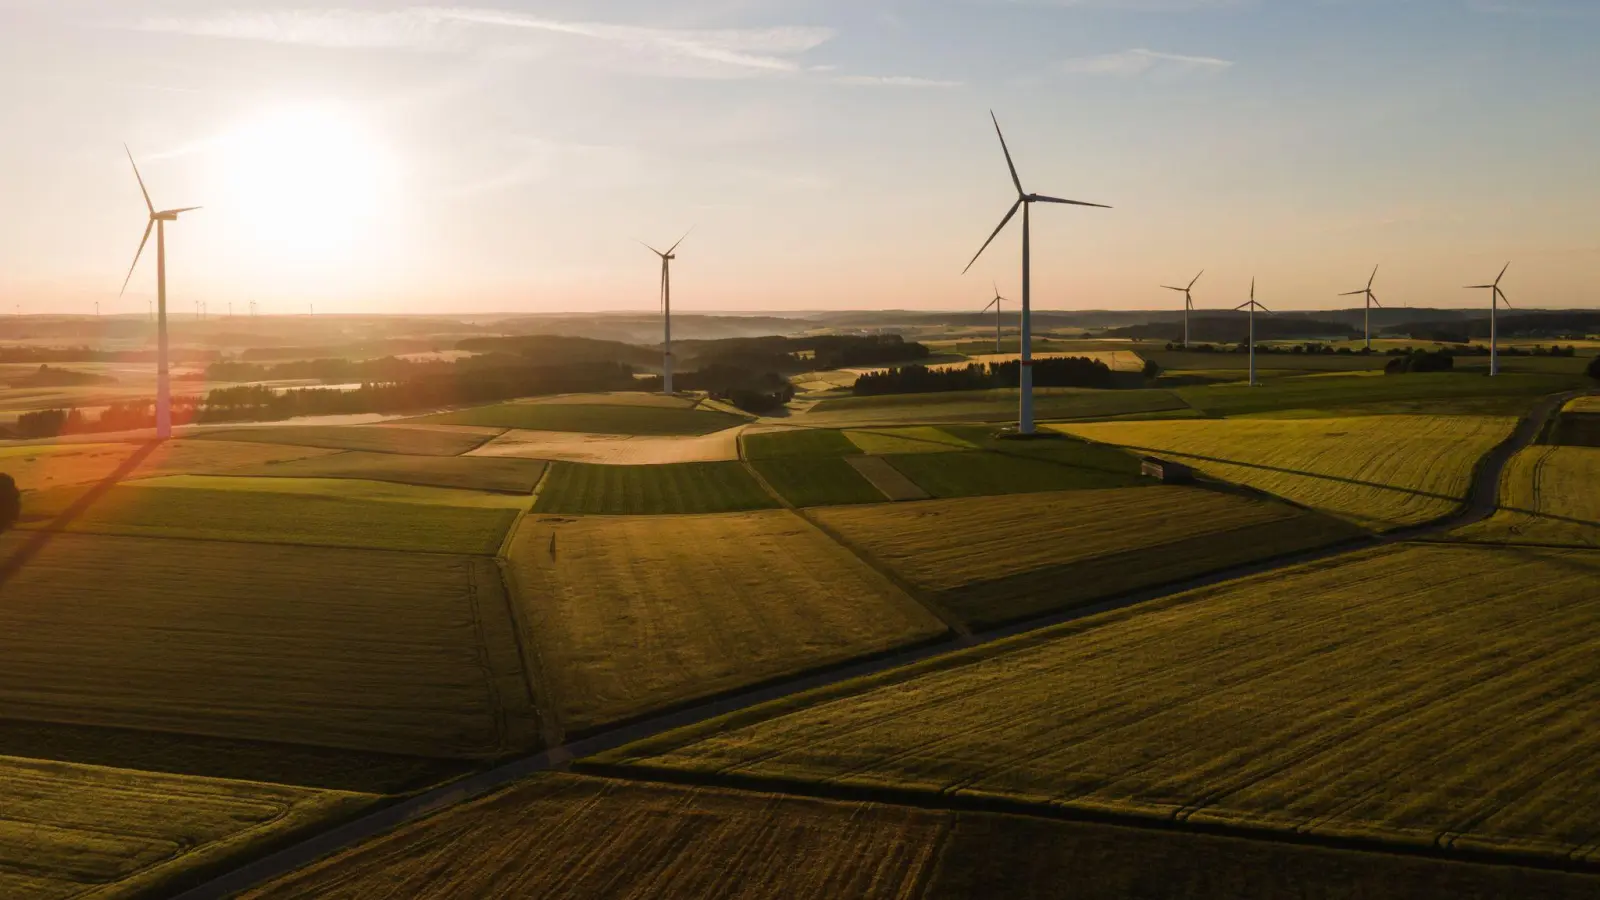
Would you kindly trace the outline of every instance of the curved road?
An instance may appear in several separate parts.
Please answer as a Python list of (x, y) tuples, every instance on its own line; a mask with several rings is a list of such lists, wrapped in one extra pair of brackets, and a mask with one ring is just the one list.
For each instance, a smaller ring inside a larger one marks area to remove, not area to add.
[(852, 664), (803, 675), (620, 726), (519, 759), (389, 804), (224, 874), (178, 895), (175, 900), (219, 900), (269, 881), (416, 820), (499, 789), (541, 771), (564, 768), (572, 760), (613, 749), (644, 738), (808, 690), (910, 664), (931, 657), (1206, 586), (1396, 542), (1440, 535), (1488, 517), (1497, 507), (1499, 482), (1505, 466), (1515, 454), (1533, 443), (1551, 416), (1581, 390), (1542, 398), (1519, 423), (1513, 434), (1478, 462), (1466, 504), (1460, 510), (1434, 522), (1380, 536), (1366, 537), (1245, 565), (1116, 597), (1096, 604), (1013, 624), (977, 635), (912, 648)]

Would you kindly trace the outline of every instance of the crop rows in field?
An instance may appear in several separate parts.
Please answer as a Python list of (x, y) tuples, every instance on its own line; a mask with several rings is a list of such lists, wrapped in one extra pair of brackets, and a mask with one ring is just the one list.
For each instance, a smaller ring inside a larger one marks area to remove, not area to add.
[(1534, 445), (1518, 453), (1502, 473), (1499, 508), (1489, 519), (1452, 532), (1454, 538), (1505, 543), (1526, 543), (1600, 547), (1600, 447)]
[(1010, 798), (1029, 803), (1115, 812), (1134, 817), (1352, 836), (1418, 846), (1503, 851), (1600, 861), (1600, 782), (1591, 777), (1600, 752), (1592, 711), (1600, 700), (1599, 555), (1587, 552), (1410, 544), (1228, 583), (777, 704), (603, 755), (604, 761), (724, 777), (737, 776)]
[(239, 441), (426, 456), (456, 456), (475, 448), (493, 436), (493, 432), (480, 429), (447, 429), (382, 424), (353, 426), (267, 426), (197, 431), (190, 439), (214, 441)]
[(559, 717), (568, 729), (584, 729), (761, 681), (937, 636), (945, 627), (888, 582), (791, 512), (768, 511), (738, 514), (672, 517), (573, 518), (533, 515), (522, 522), (509, 554), (515, 583)]
[(744, 438), (744, 456), (751, 460), (779, 459), (796, 457), (833, 458), (857, 454), (862, 451), (847, 436), (839, 431), (830, 429), (800, 429), (796, 428), (764, 432), (747, 433)]
[(1500, 417), (1420, 416), (1369, 416), (1339, 418), (1194, 420), (1060, 425), (1055, 428), (1081, 436), (1176, 460), (1213, 477), (1253, 487), (1375, 530), (1386, 530), (1417, 524), (1452, 513), (1465, 501), (1477, 461), (1511, 434), (1516, 420)]
[(916, 453), (942, 453), (960, 450), (974, 449), (975, 445), (935, 426), (905, 426), (897, 427), (864, 429), (849, 429), (843, 433), (853, 445), (863, 452), (872, 455), (902, 455)]
[(267, 463), (233, 470), (230, 474), (244, 476), (368, 479), (414, 485), (519, 493), (531, 493), (544, 471), (545, 462), (538, 459), (480, 457), (409, 456), (361, 451), (349, 451), (311, 458)]
[[(531, 701), (504, 590), (494, 561), (486, 558), (54, 533), (7, 582), (0, 610), (0, 718), (107, 726), (437, 757), (486, 757), (529, 746), (533, 740)], [(0, 558), (9, 558), (31, 542), (32, 535), (17, 533), (0, 538)]]
[(539, 513), (626, 515), (708, 513), (770, 508), (777, 505), (743, 465), (736, 461), (634, 466), (623, 466), (554, 462), (533, 507)]
[(443, 424), (469, 425), (541, 431), (561, 431), (619, 435), (688, 435), (705, 434), (744, 424), (749, 419), (717, 411), (616, 403), (535, 403), (513, 402), (424, 417), (421, 421)]
[(805, 457), (777, 457), (753, 461), (752, 466), (784, 500), (797, 507), (804, 507), (884, 502), (888, 498), (852, 465), (856, 460), (840, 457), (809, 458)]

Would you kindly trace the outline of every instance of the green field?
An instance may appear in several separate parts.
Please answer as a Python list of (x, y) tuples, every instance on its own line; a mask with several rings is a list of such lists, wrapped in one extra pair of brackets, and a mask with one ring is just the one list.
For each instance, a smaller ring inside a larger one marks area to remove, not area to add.
[(1242, 383), (1175, 388), (1172, 392), (1190, 405), (1215, 416), (1234, 416), (1292, 411), (1299, 415), (1318, 417), (1343, 414), (1371, 415), (1395, 413), (1425, 415), (1519, 415), (1532, 405), (1532, 398), (1569, 389), (1579, 382), (1573, 376), (1506, 374), (1492, 379), (1476, 373), (1427, 373), (1392, 376), (1320, 375), (1276, 379), (1252, 388)]
[[(504, 590), (494, 561), (487, 558), (57, 533), (5, 584), (5, 595), (30, 602), (0, 604), (0, 719), (139, 729), (435, 757), (490, 757), (531, 745), (533, 713)], [(0, 538), (0, 558), (12, 558), (33, 536), (17, 532)], [(270, 780), (295, 783), (295, 771)]]
[[(515, 517), (518, 498), (438, 489), (386, 487), (390, 491), (418, 496), (433, 490), (496, 505), (458, 506), (434, 502), (383, 502), (344, 496), (281, 492), (296, 488), (278, 479), (218, 479), (224, 482), (252, 482), (221, 489), (119, 485), (109, 489), (66, 523), (56, 521), (63, 512), (74, 509), (84, 492), (79, 489), (56, 489), (31, 493), (24, 501), (21, 528), (57, 528), (75, 532), (137, 536), (494, 555)], [(325, 480), (329, 490), (344, 493), (383, 483)]]
[(776, 505), (742, 463), (733, 461), (631, 466), (554, 462), (533, 508), (540, 513), (599, 514), (620, 515), (705, 513), (726, 512), (770, 508)]
[[(824, 400), (796, 419), (797, 423), (822, 426), (851, 426), (884, 423), (949, 422), (1004, 422), (1014, 420), (1017, 414), (1018, 391), (1014, 389), (990, 390), (839, 398)], [(1034, 391), (1036, 416), (1041, 419), (1073, 419), (1157, 412), (1185, 408), (1185, 402), (1172, 392), (1164, 390), (1105, 390), (1058, 388), (1039, 388)]]
[(753, 461), (752, 466), (771, 487), (791, 505), (802, 507), (884, 502), (887, 498), (842, 457), (809, 458), (803, 457), (776, 457)]
[(535, 403), (513, 402), (424, 417), (418, 421), (444, 424), (482, 426), (542, 431), (558, 431), (626, 435), (692, 435), (705, 434), (744, 424), (749, 419), (717, 411), (614, 403)]
[(0, 470), (13, 477), (19, 489), (26, 491), (94, 483), (113, 477), (124, 479), (186, 473), (217, 474), (252, 467), (329, 455), (336, 451), (318, 448), (287, 447), (268, 444), (179, 440), (157, 443), (82, 443), (0, 446)]
[(414, 900), (496, 896), (514, 890), (518, 896), (737, 897), (746, 900), (833, 900), (854, 897), (966, 900), (983, 896), (1040, 900), (1064, 896), (1099, 898), (1166, 897), (1200, 900), (1275, 900), (1286, 896), (1420, 898), (1586, 900), (1597, 890), (1596, 878), (1550, 872), (1003, 815), (932, 810), (559, 775), (542, 775), (507, 790), (414, 823), (242, 895), (247, 900), (282, 900), (313, 896), (392, 896), (397, 884)]
[(1600, 700), (1600, 658), (1593, 635), (1600, 622), (1600, 558), (1591, 552), (1411, 545), (1381, 549), (1198, 590), (727, 717), (600, 756), (601, 761), (690, 773), (709, 779), (750, 777), (979, 797), (1111, 813), (1136, 821), (1191, 822), (1375, 839), (1401, 845), (1515, 852), (1600, 862), (1600, 781), (1586, 776), (1600, 752), (1592, 711)]
[(1420, 524), (1454, 512), (1465, 501), (1476, 463), (1512, 433), (1516, 420), (1507, 417), (1355, 416), (1340, 418), (1194, 420), (1057, 425), (1052, 427), (1086, 438), (1181, 462), (1207, 475), (1262, 490), (1376, 531)]
[(471, 457), (409, 456), (358, 451), (351, 451), (306, 459), (267, 463), (234, 470), (229, 474), (253, 476), (341, 478), (368, 479), (415, 485), (530, 494), (544, 472), (545, 464), (543, 460), (508, 457), (475, 456)]
[(974, 449), (976, 445), (954, 435), (950, 431), (933, 426), (907, 426), (901, 427), (870, 429), (850, 429), (843, 433), (853, 445), (863, 452), (872, 455), (896, 455), (912, 453), (941, 453), (955, 450)]
[(1518, 453), (1503, 472), (1500, 487), (1500, 506), (1489, 519), (1452, 532), (1452, 538), (1500, 543), (1549, 544), (1600, 548), (1600, 447), (1534, 445)]
[(989, 453), (957, 453), (925, 453), (885, 456), (891, 465), (933, 497), (944, 498), (1135, 486), (1144, 483), (1152, 483), (1137, 476), (1106, 471), (1102, 469), (1037, 458)]
[[(1393, 358), (1383, 354), (1298, 354), (1292, 353), (1258, 353), (1256, 359), (1258, 371), (1273, 370), (1288, 372), (1327, 372), (1381, 370)], [(1165, 370), (1197, 370), (1226, 371), (1242, 377), (1249, 367), (1249, 354), (1244, 352), (1201, 352), (1176, 350), (1142, 349), (1138, 353), (1145, 358), (1154, 361)]]
[(360, 426), (271, 426), (197, 431), (190, 440), (239, 441), (426, 456), (457, 456), (475, 448), (493, 436), (491, 432), (470, 429), (460, 430), (392, 425), (364, 425)]
[(580, 730), (785, 675), (937, 636), (946, 630), (940, 621), (792, 512), (768, 511), (710, 516), (579, 518), (530, 515), (519, 527), (510, 555), (514, 580), (557, 714), (567, 730)]
[(0, 895), (19, 900), (62, 900), (73, 897), (120, 898), (164, 895), (192, 871), (250, 855), (270, 843), (357, 810), (378, 798), (363, 794), (316, 791), (269, 784), (184, 777), (0, 756), (0, 889)]
[(1081, 605), (1110, 596), (1348, 538), (1355, 530), (1331, 519), (1282, 505), (1192, 488), (1155, 486), (932, 501), (912, 504), (829, 508), (811, 512), (818, 520), (974, 625), (993, 625)]
[(788, 429), (786, 430), (751, 434), (747, 432), (743, 438), (745, 458), (752, 460), (775, 459), (797, 457), (840, 457), (861, 452), (851, 440), (839, 431), (827, 429)]

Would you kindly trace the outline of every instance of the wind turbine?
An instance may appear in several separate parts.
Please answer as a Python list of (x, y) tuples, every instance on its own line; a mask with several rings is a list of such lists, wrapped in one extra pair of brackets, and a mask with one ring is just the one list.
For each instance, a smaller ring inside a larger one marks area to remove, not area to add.
[(1022, 284), (1020, 330), (1020, 381), (1018, 434), (1031, 435), (1034, 431), (1032, 392), (1031, 316), (1030, 209), (1034, 202), (1054, 203), (1102, 208), (1111, 208), (1105, 205), (1057, 198), (1024, 191), (996, 117), (991, 110), (991, 117), (1005, 156), (1010, 175), (1017, 192), (1017, 198), (997, 227), (963, 271), (964, 275), (1015, 215), (1020, 206), (1023, 212), (1022, 231)]
[(1494, 281), (1490, 284), (1467, 286), (1467, 289), (1486, 289), (1491, 291), (1491, 325), (1490, 354), (1490, 376), (1498, 375), (1497, 338), (1497, 325), (1496, 316), (1499, 304), (1504, 301), (1506, 308), (1511, 309), (1509, 301), (1498, 286), (1505, 273), (1509, 268), (1509, 261)]
[(170, 389), (164, 241), (164, 226), (166, 222), (175, 221), (181, 213), (192, 211), (201, 207), (193, 207), (156, 211), (129, 149), (125, 146), (125, 150), (132, 165), (149, 213), (148, 224), (119, 296), (124, 293), (152, 231), (157, 235), (157, 324), (158, 356), (156, 422), (158, 440), (165, 440), (171, 437), (171, 402)]
[(1374, 305), (1381, 306), (1372, 290), (1372, 286), (1378, 267), (1376, 265), (1364, 289), (1339, 294), (1339, 296), (1351, 296), (1364, 295), (1365, 299), (1364, 317), (1365, 349), (1371, 351), (1370, 321), (1370, 310)]
[(663, 394), (673, 394), (673, 361), (671, 339), (670, 300), (670, 261), (675, 259), (674, 251), (693, 229), (692, 227), (665, 252), (659, 250), (648, 244), (640, 243), (660, 257), (662, 261), (660, 295), (660, 309), (663, 316), (664, 338), (663, 378)]
[(1186, 350), (1190, 345), (1190, 313), (1193, 309), (1192, 288), (1203, 274), (1203, 270), (1184, 287), (1178, 287), (1162, 285), (1165, 289), (1182, 292), (1185, 299), (1184, 332), (1183, 345)]
[(1255, 355), (1256, 347), (1254, 321), (1255, 313), (1258, 308), (1264, 313), (1272, 312), (1255, 299), (1255, 279), (1252, 278), (1249, 301), (1235, 308), (1235, 310), (1249, 308), (1249, 386), (1257, 386)]
[(996, 282), (995, 289), (995, 296), (984, 308), (985, 313), (992, 305), (996, 312), (996, 353), (1002, 353), (1002, 315), (1001, 304), (1004, 299), (1000, 294)]

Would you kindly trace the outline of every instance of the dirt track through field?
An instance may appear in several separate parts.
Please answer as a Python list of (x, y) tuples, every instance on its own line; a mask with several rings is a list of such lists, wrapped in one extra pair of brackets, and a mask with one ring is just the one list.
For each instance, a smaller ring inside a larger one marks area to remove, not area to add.
[[(920, 647), (801, 676), (791, 680), (717, 698), (698, 705), (640, 721), (525, 757), (397, 802), (253, 862), (179, 895), (179, 900), (218, 900), (261, 884), (408, 823), (507, 786), (536, 772), (567, 767), (572, 761), (662, 733), (803, 692), (914, 663), (954, 650), (983, 644), (1203, 587), (1386, 544), (1441, 536), (1461, 526), (1484, 520), (1496, 510), (1501, 473), (1513, 455), (1532, 443), (1550, 416), (1577, 393), (1543, 397), (1521, 420), (1511, 436), (1482, 459), (1476, 469), (1466, 505), (1456, 512), (1432, 522), (1379, 537), (1363, 538), (1254, 563), (1176, 583), (1133, 592), (1095, 604), (1014, 624), (964, 639)], [(1314, 844), (1325, 843), (1314, 836), (1256, 832), (1245, 829), (1238, 836)], [(1450, 853), (1419, 848), (1374, 846), (1367, 849), (1450, 857)]]

